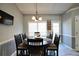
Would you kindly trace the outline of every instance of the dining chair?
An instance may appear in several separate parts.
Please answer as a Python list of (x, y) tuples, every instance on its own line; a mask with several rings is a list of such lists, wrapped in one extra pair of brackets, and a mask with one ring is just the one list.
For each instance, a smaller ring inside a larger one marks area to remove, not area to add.
[(28, 39), (28, 35), (27, 37), (26, 33), (22, 33), (22, 38), (23, 40)]
[(59, 37), (56, 35), (55, 34), (54, 43), (49, 44), (47, 48), (47, 53), (48, 55), (48, 51), (54, 51), (54, 56), (55, 54), (55, 50), (57, 54), (58, 57), (59, 44), (60, 36)]
[(24, 42), (23, 44), (22, 41), (21, 34), (17, 35), (14, 35), (16, 47), (16, 54), (17, 56), (22, 55), (24, 55), (24, 51), (26, 51), (26, 56), (27, 54), (27, 46)]
[(28, 44), (27, 42), (28, 45), (29, 55), (37, 55), (35, 56), (39, 55), (43, 55), (43, 39), (39, 38), (38, 39), (34, 38), (36, 39), (29, 39), (27, 40)]

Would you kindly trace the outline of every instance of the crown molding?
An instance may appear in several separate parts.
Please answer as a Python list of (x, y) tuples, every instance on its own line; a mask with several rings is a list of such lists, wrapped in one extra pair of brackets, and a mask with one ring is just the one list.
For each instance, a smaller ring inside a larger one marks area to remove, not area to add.
[(79, 7), (76, 7), (72, 8), (65, 12), (68, 13), (75, 10), (79, 9)]

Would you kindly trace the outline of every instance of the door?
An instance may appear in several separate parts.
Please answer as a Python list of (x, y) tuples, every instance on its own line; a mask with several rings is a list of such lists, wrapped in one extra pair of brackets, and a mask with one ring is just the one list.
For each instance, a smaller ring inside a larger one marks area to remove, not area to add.
[(75, 47), (77, 51), (78, 50), (79, 52), (79, 16), (76, 16), (75, 19), (75, 45), (76, 43)]

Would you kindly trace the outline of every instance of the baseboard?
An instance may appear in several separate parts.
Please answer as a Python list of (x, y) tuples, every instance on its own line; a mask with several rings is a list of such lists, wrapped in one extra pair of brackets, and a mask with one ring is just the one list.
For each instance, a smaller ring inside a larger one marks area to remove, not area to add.
[(72, 50), (74, 50), (74, 49), (65, 44), (64, 44), (66, 47)]

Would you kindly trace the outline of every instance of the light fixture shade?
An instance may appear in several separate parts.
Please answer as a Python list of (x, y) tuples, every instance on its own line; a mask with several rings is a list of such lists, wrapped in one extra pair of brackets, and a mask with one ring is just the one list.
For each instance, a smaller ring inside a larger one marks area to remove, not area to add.
[(35, 21), (37, 21), (36, 18)]
[(38, 15), (37, 6), (37, 2), (36, 4), (36, 12), (35, 16), (32, 16), (32, 20), (37, 21), (41, 21), (42, 19), (43, 18)]
[(38, 21), (37, 20), (41, 21), (42, 19), (42, 17), (37, 17), (37, 18), (34, 16), (32, 16), (32, 20)]
[(42, 17), (39, 17), (40, 22), (42, 19)]
[(0, 16), (0, 20), (2, 17), (3, 16)]
[(32, 20), (35, 20), (37, 18), (34, 16), (32, 16)]

